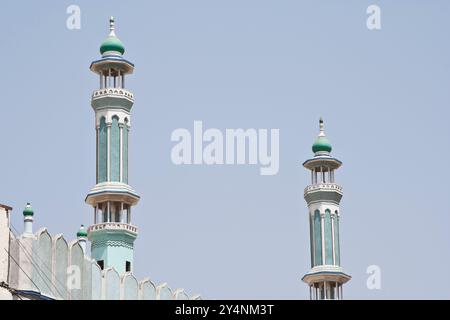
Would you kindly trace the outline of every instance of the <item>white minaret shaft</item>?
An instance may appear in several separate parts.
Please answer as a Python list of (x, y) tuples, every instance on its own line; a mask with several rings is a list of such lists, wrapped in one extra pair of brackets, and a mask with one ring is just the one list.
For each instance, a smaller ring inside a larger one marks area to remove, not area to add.
[(345, 274), (340, 264), (339, 224), (340, 216), (340, 201), (343, 195), (342, 188), (335, 180), (335, 172), (343, 163), (330, 155), (332, 147), (325, 134), (324, 123), (320, 118), (318, 136), (312, 147), (314, 157), (304, 162), (303, 166), (311, 171), (311, 184), (307, 186), (304, 192), (304, 198), (308, 205), (310, 229), (311, 270), (301, 279), (310, 286), (310, 298), (315, 300), (326, 299), (343, 299), (342, 285), (350, 279), (349, 275)]
[[(132, 271), (134, 243), (138, 233), (136, 227), (131, 224), (131, 208), (139, 202), (139, 196), (128, 183), (128, 153), (129, 133), (131, 125), (131, 112), (134, 102), (134, 94), (125, 88), (125, 76), (134, 72), (134, 65), (122, 57), (126, 49), (116, 35), (114, 18), (111, 16), (109, 23), (109, 35), (100, 46), (101, 59), (92, 62), (90, 69), (100, 77), (100, 87), (92, 93), (91, 105), (95, 113), (96, 149), (96, 184), (86, 197), (86, 202), (93, 207), (93, 224), (87, 229), (87, 236), (91, 243), (91, 255), (98, 263), (101, 268), (113, 267), (120, 274)], [(83, 229), (79, 233), (79, 241), (85, 251), (85, 238)]]

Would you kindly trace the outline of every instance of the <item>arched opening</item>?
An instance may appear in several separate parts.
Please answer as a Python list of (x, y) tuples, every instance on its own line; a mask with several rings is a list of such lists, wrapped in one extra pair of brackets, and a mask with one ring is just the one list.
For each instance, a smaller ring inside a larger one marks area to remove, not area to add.
[(120, 138), (119, 119), (116, 115), (112, 117), (111, 131), (110, 136), (111, 136), (110, 149), (110, 159), (111, 163), (110, 170), (111, 181), (118, 182), (120, 181)]
[(317, 210), (314, 213), (314, 257), (315, 265), (322, 265), (322, 242), (321, 221), (320, 212), (321, 211)]
[(329, 265), (333, 265), (333, 255), (332, 238), (331, 217), (331, 211), (328, 209), (325, 210), (324, 225), (324, 231), (325, 251), (325, 260), (326, 258), (325, 264)]
[(337, 210), (335, 211), (334, 226), (334, 241), (335, 259), (335, 263), (336, 265), (340, 265), (340, 254), (339, 235), (339, 215)]
[(128, 135), (129, 133), (128, 118), (125, 118), (125, 125), (123, 128), (122, 137), (123, 141), (122, 146), (123, 151), (122, 158), (122, 182), (127, 184), (128, 182)]
[(107, 180), (107, 130), (106, 121), (105, 117), (101, 117), (98, 132), (98, 168), (97, 173), (98, 171), (97, 183), (106, 182)]

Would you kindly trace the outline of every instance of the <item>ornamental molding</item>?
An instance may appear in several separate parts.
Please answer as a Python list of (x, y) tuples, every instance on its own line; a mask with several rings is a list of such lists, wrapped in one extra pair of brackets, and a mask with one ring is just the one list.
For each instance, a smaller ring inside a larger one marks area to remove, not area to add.
[(102, 247), (122, 247), (133, 250), (133, 244), (130, 242), (123, 240), (96, 240), (92, 242), (92, 248), (94, 249)]
[(320, 191), (324, 190), (325, 191), (336, 191), (340, 193), (344, 192), (343, 191), (343, 188), (339, 185), (335, 183), (318, 183), (320, 184), (315, 184), (307, 186), (304, 190), (304, 194), (306, 194), (310, 192)]
[(106, 230), (107, 231), (127, 231), (133, 234), (137, 234), (139, 229), (135, 226), (130, 224), (114, 222), (107, 222), (105, 223), (97, 224), (93, 225), (88, 228), (88, 233), (92, 233), (93, 232)]
[(95, 90), (92, 94), (92, 100), (98, 99), (104, 97), (112, 97), (125, 98), (133, 102), (134, 102), (134, 94), (129, 91), (125, 89), (121, 88), (102, 88), (104, 89)]

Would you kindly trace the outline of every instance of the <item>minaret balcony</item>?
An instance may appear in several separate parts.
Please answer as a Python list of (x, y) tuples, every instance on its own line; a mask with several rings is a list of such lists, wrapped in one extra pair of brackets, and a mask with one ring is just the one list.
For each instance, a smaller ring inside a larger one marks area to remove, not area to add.
[(121, 88), (117, 88), (111, 87), (113, 88), (104, 88), (96, 90), (92, 93), (92, 99), (91, 104), (94, 109), (99, 109), (109, 107), (109, 108), (113, 107), (124, 108), (130, 111), (134, 103), (134, 97), (133, 93), (125, 89)]
[(116, 96), (125, 97), (131, 101), (134, 102), (134, 95), (129, 91), (125, 89), (121, 88), (102, 88), (104, 89), (95, 90), (92, 95), (92, 99), (97, 98), (99, 98), (105, 96)]
[(324, 282), (325, 281), (332, 282), (336, 282), (342, 284), (348, 282), (352, 277), (345, 273), (342, 267), (338, 266), (330, 265), (323, 265), (321, 266), (317, 266), (313, 268), (306, 274), (304, 276), (301, 280), (310, 285), (314, 283)]
[(306, 187), (304, 191), (304, 198), (308, 204), (316, 202), (325, 201), (333, 202), (334, 203), (339, 204), (341, 199), (343, 195), (343, 190), (341, 186), (335, 183), (320, 183), (316, 184), (313, 184)]
[(91, 225), (88, 229), (88, 234), (92, 235), (93, 233), (102, 232), (112, 232), (110, 233), (119, 232), (124, 232), (129, 234), (132, 236), (137, 237), (138, 232), (138, 228), (135, 226), (130, 224), (117, 222), (107, 222), (98, 224)]
[(103, 182), (94, 186), (91, 190), (86, 197), (85, 202), (93, 206), (99, 203), (107, 201), (117, 201), (126, 203), (132, 205), (136, 205), (140, 198), (138, 194), (127, 184), (118, 182)]
[(334, 190), (338, 192), (342, 193), (342, 187), (339, 185), (335, 183), (318, 183), (320, 184), (315, 184), (307, 186), (304, 191), (305, 193), (305, 194), (309, 192), (321, 190)]

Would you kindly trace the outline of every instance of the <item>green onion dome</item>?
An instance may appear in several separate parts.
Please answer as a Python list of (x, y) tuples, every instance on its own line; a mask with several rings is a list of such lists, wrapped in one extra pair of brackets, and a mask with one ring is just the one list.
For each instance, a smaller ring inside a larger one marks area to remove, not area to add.
[(320, 152), (331, 152), (332, 148), (332, 147), (329, 141), (325, 136), (321, 137), (319, 136), (314, 143), (312, 147), (312, 151), (315, 153)]
[(117, 52), (123, 55), (125, 51), (124, 45), (123, 44), (120, 40), (115, 34), (114, 19), (112, 16), (110, 19), (110, 33), (108, 37), (104, 40), (100, 47), (100, 52), (102, 55), (106, 52), (113, 51), (113, 52)]
[(319, 120), (320, 132), (312, 147), (312, 151), (315, 153), (322, 152), (326, 152), (328, 153), (332, 151), (332, 147), (330, 142), (328, 139), (325, 135), (324, 128), (324, 124), (322, 118)]
[(79, 230), (76, 235), (78, 236), (76, 237), (87, 237), (87, 232), (84, 227), (84, 225), (81, 225), (80, 229)]
[(103, 54), (106, 52), (111, 51), (119, 52), (123, 55), (125, 51), (125, 49), (122, 43), (117, 37), (113, 36), (108, 36), (105, 40), (101, 45), (100, 49), (100, 53)]
[(33, 216), (34, 214), (34, 212), (30, 204), (31, 203), (27, 203), (27, 204), (24, 210), (23, 211), (23, 215), (26, 216)]

